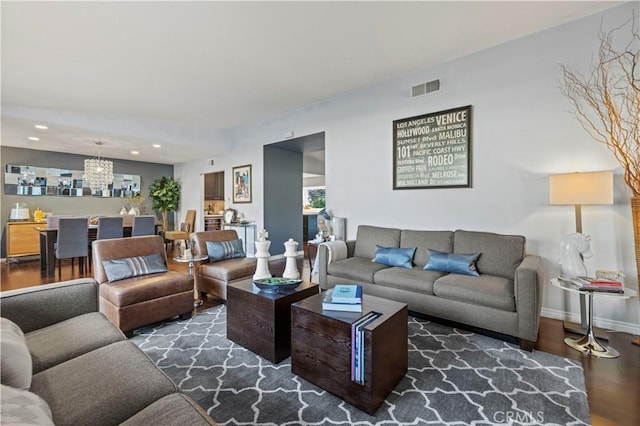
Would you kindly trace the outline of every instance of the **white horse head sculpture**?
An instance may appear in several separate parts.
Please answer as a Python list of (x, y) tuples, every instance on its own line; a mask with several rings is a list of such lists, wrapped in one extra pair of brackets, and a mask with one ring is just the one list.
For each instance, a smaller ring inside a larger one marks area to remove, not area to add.
[(578, 233), (571, 233), (562, 239), (560, 249), (560, 261), (562, 268), (562, 274), (569, 276), (587, 276), (587, 271), (584, 263), (583, 258), (589, 258), (592, 256), (590, 244), (591, 236)]

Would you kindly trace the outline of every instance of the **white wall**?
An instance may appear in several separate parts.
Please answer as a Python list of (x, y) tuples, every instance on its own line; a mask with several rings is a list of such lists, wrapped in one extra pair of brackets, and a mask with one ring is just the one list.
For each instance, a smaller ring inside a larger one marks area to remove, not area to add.
[[(544, 257), (550, 277), (559, 273), (557, 248), (562, 237), (575, 229), (573, 207), (548, 205), (547, 175), (554, 173), (579, 171), (616, 170), (615, 206), (584, 206), (583, 211), (583, 230), (592, 235), (593, 257), (585, 262), (590, 273), (597, 269), (621, 269), (626, 274), (628, 287), (637, 288), (629, 198), (631, 194), (622, 181), (620, 168), (605, 147), (592, 141), (570, 113), (570, 106), (559, 90), (560, 63), (586, 70), (597, 48), (601, 14), (518, 40), (372, 87), (352, 92), (258, 123), (231, 130), (229, 134), (231, 150), (223, 157), (217, 158), (213, 168), (203, 161), (176, 166), (176, 175), (187, 186), (202, 184), (202, 173), (224, 169), (229, 174), (232, 166), (253, 163), (253, 204), (234, 206), (262, 225), (262, 145), (282, 140), (292, 130), (296, 137), (325, 131), (327, 207), (335, 215), (347, 218), (348, 238), (355, 238), (357, 226), (363, 224), (419, 229), (465, 229), (526, 235), (528, 252)], [(392, 120), (458, 107), (472, 104), (472, 188), (393, 191), (392, 186)], [(595, 307), (595, 324), (639, 334), (640, 303), (635, 299), (625, 301), (598, 297)], [(547, 286), (544, 294), (543, 315), (578, 320), (578, 297)], [(629, 3), (603, 13), (605, 26), (614, 27), (626, 22), (636, 4)], [(441, 80), (441, 92), (411, 99), (409, 95), (410, 86), (437, 78)], [(420, 54), (420, 42), (434, 42), (416, 40), (416, 54)], [(196, 196), (185, 196), (183, 202), (196, 201)]]

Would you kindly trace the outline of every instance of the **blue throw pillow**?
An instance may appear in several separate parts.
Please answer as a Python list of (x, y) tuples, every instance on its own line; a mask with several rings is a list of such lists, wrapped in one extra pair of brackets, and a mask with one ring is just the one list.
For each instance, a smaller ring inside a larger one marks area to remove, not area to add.
[(412, 262), (416, 247), (410, 248), (405, 248), (383, 247), (376, 245), (376, 250), (373, 262), (383, 264), (389, 266), (393, 266), (407, 268), (411, 269), (413, 266)]
[(235, 239), (237, 240), (225, 241), (206, 241), (207, 251), (209, 257), (209, 261), (212, 262), (229, 259), (246, 257), (241, 239)]
[(428, 249), (429, 257), (429, 262), (425, 265), (424, 270), (431, 270), (475, 276), (479, 276), (476, 265), (476, 263), (481, 253), (469, 254), (446, 253), (434, 250)]
[(163, 272), (167, 272), (168, 270), (163, 258), (160, 254), (156, 253), (150, 255), (102, 261), (102, 263), (109, 283), (116, 281), (137, 276)]

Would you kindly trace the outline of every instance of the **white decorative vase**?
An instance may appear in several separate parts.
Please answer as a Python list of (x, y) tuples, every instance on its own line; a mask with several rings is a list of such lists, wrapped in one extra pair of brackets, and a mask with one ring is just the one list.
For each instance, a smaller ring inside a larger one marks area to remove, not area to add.
[(130, 215), (136, 215), (138, 214), (135, 208), (133, 207), (132, 206), (128, 213)]
[(269, 249), (271, 242), (265, 239), (264, 241), (255, 241), (256, 252), (255, 256), (257, 260), (256, 270), (253, 276), (254, 280), (267, 278), (271, 278), (272, 276), (269, 270), (268, 263), (268, 259), (270, 256)]
[(283, 274), (283, 278), (290, 279), (300, 279), (300, 274), (297, 268), (296, 260), (297, 254), (297, 250), (298, 242), (297, 242), (291, 238), (286, 242), (284, 243), (285, 249), (284, 255), (286, 259), (285, 269)]

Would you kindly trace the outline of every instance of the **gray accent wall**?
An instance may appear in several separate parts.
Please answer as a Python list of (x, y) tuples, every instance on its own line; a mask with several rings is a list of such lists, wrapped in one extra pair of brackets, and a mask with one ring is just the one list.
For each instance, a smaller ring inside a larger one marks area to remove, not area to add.
[(265, 228), (269, 233), (269, 238), (271, 242), (270, 255), (284, 254), (284, 242), (291, 238), (299, 243), (298, 251), (302, 250), (303, 237), (302, 233), (303, 227), (301, 210), (302, 202), (302, 153), (274, 147), (267, 145), (264, 149), (264, 220)]
[[(55, 214), (94, 215), (118, 215), (126, 199), (121, 198), (105, 198), (89, 196), (79, 197), (49, 196), (30, 196), (8, 195), (4, 194), (4, 172), (6, 164), (79, 170), (84, 170), (84, 160), (88, 157), (80, 155), (30, 149), (1, 146), (0, 151), (2, 162), (2, 191), (0, 207), (0, 221), (2, 232), (1, 258), (6, 257), (6, 223), (9, 218), (11, 208), (18, 202), (25, 203), (32, 213), (38, 207), (45, 212), (51, 212)], [(148, 187), (154, 180), (163, 176), (174, 176), (174, 165), (122, 160), (114, 160), (114, 173), (141, 175), (141, 194), (145, 199), (143, 213), (154, 214), (149, 196)], [(173, 215), (169, 214), (169, 227), (173, 227)]]

